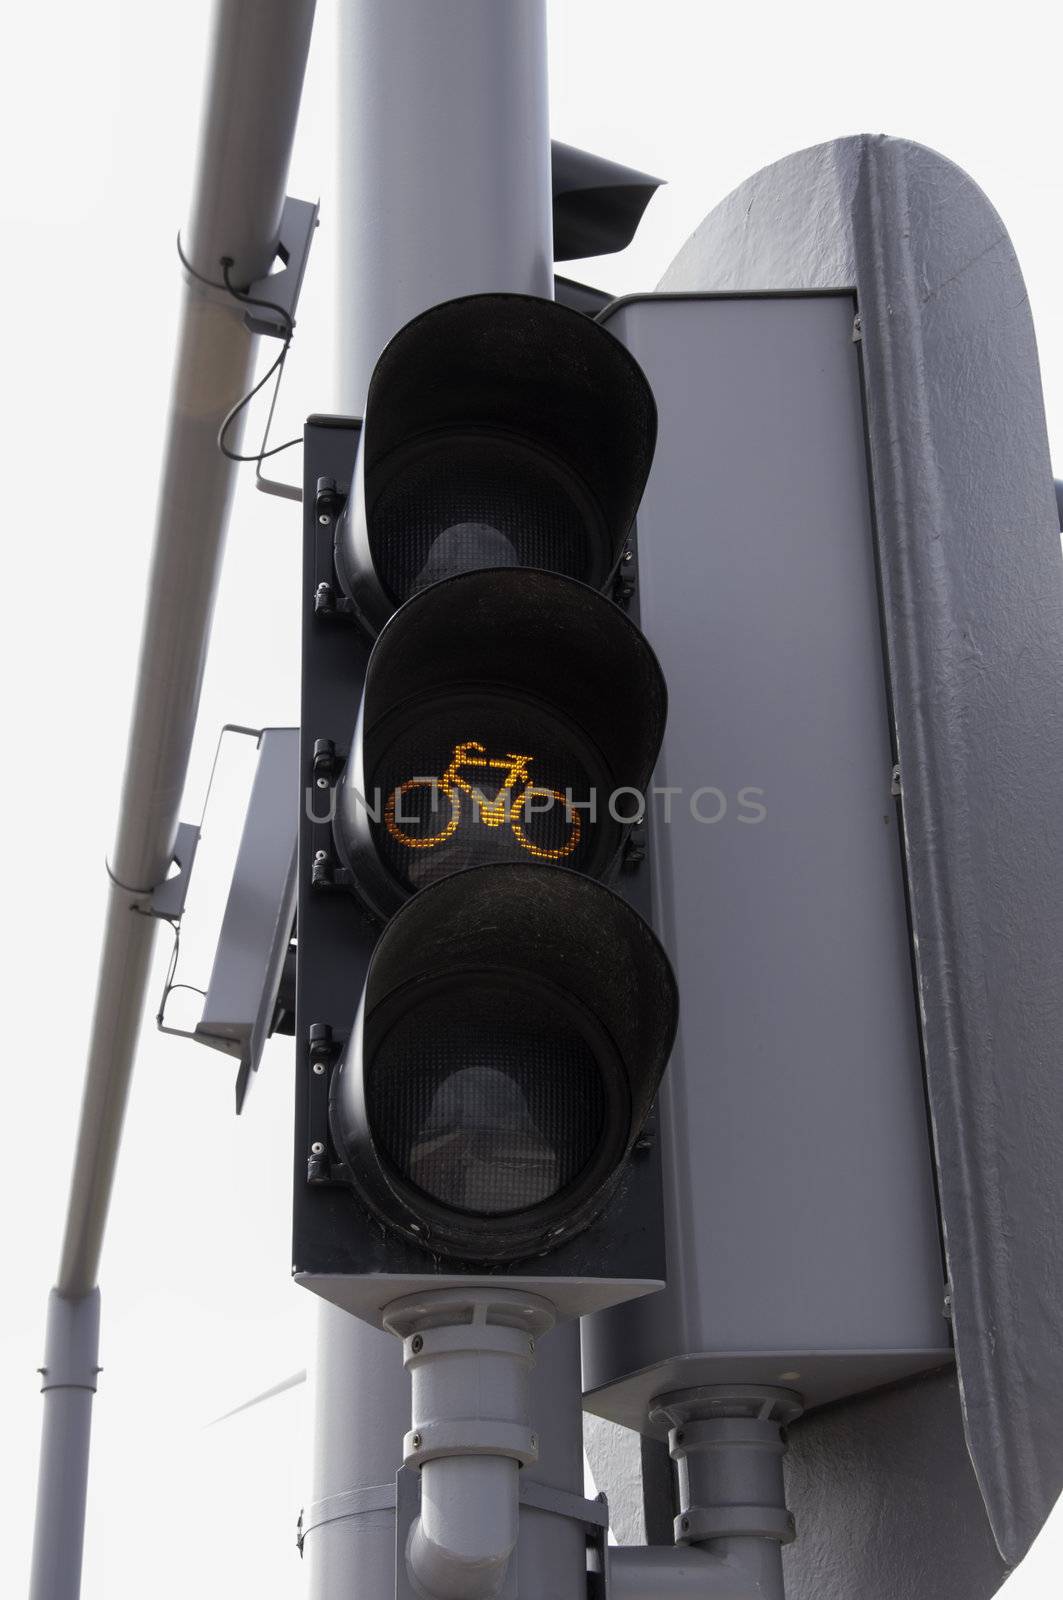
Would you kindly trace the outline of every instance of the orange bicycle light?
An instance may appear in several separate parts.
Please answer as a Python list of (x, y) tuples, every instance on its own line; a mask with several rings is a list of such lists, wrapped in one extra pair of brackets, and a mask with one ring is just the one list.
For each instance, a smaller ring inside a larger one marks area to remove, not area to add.
[(434, 585), (406, 603), (384, 629), (370, 657), (358, 722), (335, 802), (334, 839), (353, 888), (373, 911), (387, 916), (411, 893), (467, 867), (506, 862), (570, 868), (595, 878), (608, 877), (618, 869), (659, 750), (666, 713), (666, 687), (653, 650), (624, 612), (586, 585), (552, 573), (503, 569), (465, 574)]

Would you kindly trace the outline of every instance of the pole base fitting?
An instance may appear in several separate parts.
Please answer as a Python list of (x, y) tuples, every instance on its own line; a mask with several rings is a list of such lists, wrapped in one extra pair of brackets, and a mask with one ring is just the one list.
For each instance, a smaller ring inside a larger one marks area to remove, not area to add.
[(670, 1423), (669, 1448), (677, 1469), (680, 1511), (674, 1522), (674, 1538), (678, 1545), (722, 1546), (730, 1563), (747, 1567), (759, 1593), (776, 1597), (782, 1594), (781, 1556), (777, 1549), (770, 1559), (764, 1544), (789, 1545), (796, 1537), (795, 1521), (786, 1506), (782, 1464), (785, 1447), (783, 1428), (803, 1411), (801, 1397), (791, 1391), (756, 1385), (719, 1385), (669, 1393), (656, 1400), (650, 1410), (653, 1421)]

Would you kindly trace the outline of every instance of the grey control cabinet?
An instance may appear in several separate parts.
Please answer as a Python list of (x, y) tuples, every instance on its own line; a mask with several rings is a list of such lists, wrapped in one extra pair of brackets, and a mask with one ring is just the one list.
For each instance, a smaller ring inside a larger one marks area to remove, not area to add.
[(584, 1321), (586, 1407), (646, 1432), (648, 1401), (662, 1392), (704, 1383), (763, 1381), (799, 1391), (808, 1408), (952, 1362), (921, 1053), (881, 623), (855, 298), (839, 294), (647, 296), (617, 303), (606, 323), (644, 366), (661, 416), (657, 455), (639, 518), (639, 598), (643, 628), (663, 663), (671, 700), (664, 746), (650, 802), (656, 925), (678, 972), (681, 1032), (660, 1103), (670, 1280), (664, 1292)]

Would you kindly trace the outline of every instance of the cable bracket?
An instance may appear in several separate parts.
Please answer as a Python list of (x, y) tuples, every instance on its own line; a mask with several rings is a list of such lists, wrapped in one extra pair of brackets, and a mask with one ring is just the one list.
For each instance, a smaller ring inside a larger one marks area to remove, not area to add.
[(276, 255), (283, 264), (281, 269), (251, 284), (241, 297), (269, 301), (270, 305), (247, 306), (244, 319), (249, 331), (260, 335), (282, 339), (290, 337), (314, 232), (318, 223), (319, 204), (286, 197), (282, 210)]

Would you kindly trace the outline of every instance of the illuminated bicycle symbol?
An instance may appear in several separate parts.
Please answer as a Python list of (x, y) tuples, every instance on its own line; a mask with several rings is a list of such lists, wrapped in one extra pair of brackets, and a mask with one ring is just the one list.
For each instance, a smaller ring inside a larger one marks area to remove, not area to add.
[[(383, 816), (388, 833), (405, 848), (426, 850), (440, 846), (453, 836), (461, 820), (463, 795), (467, 799), (480, 823), (489, 828), (501, 828), (507, 820), (520, 846), (538, 859), (560, 860), (572, 854), (580, 841), (581, 825), (579, 816), (560, 792), (532, 784), (529, 769), (533, 756), (510, 753), (500, 758), (488, 758), (485, 746), (473, 740), (456, 746), (447, 769), (440, 778), (414, 777), (401, 784), (389, 797)], [(522, 819), (529, 815), (528, 801), (534, 797), (547, 797), (564, 807), (570, 828), (564, 843), (551, 849), (535, 843), (527, 834)], [(430, 789), (434, 810), (437, 792), (447, 796), (450, 810), (440, 831), (429, 835), (409, 835), (398, 824), (415, 820), (401, 814), (401, 800), (421, 789)], [(489, 800), (460, 773), (462, 768), (505, 772), (505, 777), (494, 801)]]

